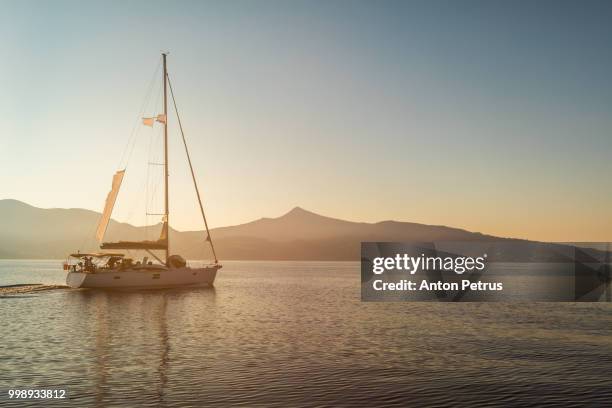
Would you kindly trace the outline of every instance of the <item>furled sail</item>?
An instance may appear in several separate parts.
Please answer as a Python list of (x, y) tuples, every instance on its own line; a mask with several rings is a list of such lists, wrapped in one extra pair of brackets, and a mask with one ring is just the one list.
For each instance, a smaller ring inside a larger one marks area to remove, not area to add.
[(159, 241), (167, 241), (168, 237), (168, 225), (167, 221), (164, 221), (160, 235)]
[(144, 250), (165, 250), (168, 248), (168, 244), (167, 240), (149, 241), (129, 241), (107, 242), (103, 243), (100, 247), (102, 249), (121, 249)]
[(98, 242), (102, 242), (107, 228), (120, 187), (124, 176), (125, 170), (117, 171), (113, 177), (112, 184), (112, 189), (108, 194), (106, 200), (104, 210), (101, 217), (97, 228), (96, 237)]

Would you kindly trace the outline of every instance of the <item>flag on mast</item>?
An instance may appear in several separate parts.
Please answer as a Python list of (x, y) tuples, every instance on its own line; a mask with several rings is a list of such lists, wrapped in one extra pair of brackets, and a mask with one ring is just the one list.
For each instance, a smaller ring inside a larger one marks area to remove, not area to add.
[(144, 125), (151, 127), (153, 127), (155, 121), (165, 124), (167, 119), (165, 114), (160, 114), (154, 117), (146, 117), (142, 118), (142, 121)]

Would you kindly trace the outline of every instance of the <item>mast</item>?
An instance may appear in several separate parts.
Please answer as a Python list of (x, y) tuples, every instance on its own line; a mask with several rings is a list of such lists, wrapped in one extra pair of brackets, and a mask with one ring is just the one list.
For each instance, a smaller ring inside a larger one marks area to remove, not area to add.
[(168, 151), (168, 126), (167, 103), (167, 68), (166, 61), (167, 53), (162, 53), (163, 59), (163, 86), (164, 90), (163, 92), (164, 114), (164, 156), (165, 158), (164, 163), (165, 181), (164, 185), (165, 195), (165, 217), (166, 239), (167, 241), (165, 258), (166, 266), (168, 263), (169, 252), (170, 246), (170, 242), (169, 238), (170, 234), (169, 219), (169, 190)]

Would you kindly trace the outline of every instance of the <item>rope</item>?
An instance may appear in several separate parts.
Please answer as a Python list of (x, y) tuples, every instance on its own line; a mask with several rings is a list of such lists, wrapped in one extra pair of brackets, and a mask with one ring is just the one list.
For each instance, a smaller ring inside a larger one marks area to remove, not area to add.
[(171, 95), (179, 126), (185, 150), (193, 181), (201, 212), (205, 226), (207, 235), (206, 239), (210, 244), (214, 259), (216, 264), (218, 261), (216, 253), (204, 211), (202, 202), (196, 179), (186, 141), (179, 113), (177, 108), (176, 101), (174, 96), (173, 89), (169, 76), (166, 72), (166, 77), (167, 77)]
[[(150, 81), (145, 94), (144, 100), (138, 115), (137, 120), (134, 125), (125, 146), (118, 164), (117, 168), (122, 169), (120, 168), (126, 169), (130, 158), (132, 154), (136, 140), (136, 136), (140, 128), (139, 124), (145, 109), (149, 102), (155, 81), (160, 69), (162, 60), (160, 58), (154, 73)], [(95, 241), (94, 238), (94, 233), (97, 229), (97, 224), (95, 224), (83, 238), (81, 242), (81, 247), (88, 246)]]
[[(125, 148), (123, 152), (119, 162), (117, 168), (127, 168), (128, 163), (134, 148), (135, 143), (136, 139), (135, 137), (138, 132), (144, 112), (150, 100), (155, 80), (159, 72), (161, 65), (161, 57), (154, 73), (149, 83), (145, 97), (135, 123), (133, 127), (129, 138)], [(129, 154), (125, 155), (129, 150)]]
[[(149, 176), (148, 167), (142, 183), (137, 184), (141, 186), (138, 191), (137, 197), (142, 197), (138, 199), (130, 201), (130, 204), (127, 208), (127, 213), (126, 222), (131, 222), (135, 219), (135, 214), (140, 212), (144, 206), (144, 212), (146, 215), (148, 204), (148, 196)], [(141, 120), (144, 113), (148, 108), (153, 94), (157, 95), (153, 104), (151, 110), (155, 112), (159, 103), (162, 89), (161, 83), (158, 84), (157, 91), (153, 93), (153, 85), (160, 69), (161, 63), (161, 59), (160, 61), (151, 82), (145, 103), (143, 105), (137, 123), (137, 130), (134, 136), (137, 136), (142, 128), (141, 124)], [(149, 152), (151, 146), (158, 138), (158, 133), (156, 133), (154, 129), (151, 129), (152, 136), (146, 139), (149, 141)], [(134, 138), (126, 164), (126, 168), (135, 148), (137, 138)], [(145, 215), (145, 225), (148, 225), (148, 217)]]

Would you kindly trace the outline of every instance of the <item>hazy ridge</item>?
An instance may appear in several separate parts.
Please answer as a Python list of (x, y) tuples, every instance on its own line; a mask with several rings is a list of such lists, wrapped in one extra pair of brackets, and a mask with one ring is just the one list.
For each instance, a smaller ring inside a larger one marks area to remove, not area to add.
[[(501, 257), (518, 260), (527, 253), (535, 253), (544, 260), (559, 245), (522, 240), (511, 240), (449, 227), (427, 225), (407, 222), (385, 221), (374, 223), (353, 222), (327, 217), (297, 207), (277, 218), (264, 218), (241, 225), (216, 228), (211, 231), (219, 259), (250, 260), (319, 260), (358, 261), (360, 257), (360, 241), (420, 241), (425, 242), (449, 240), (464, 241), (473, 240), (477, 241), (498, 240), (513, 242), (513, 252)], [(63, 258), (72, 251), (97, 251), (98, 247), (93, 237), (99, 216), (97, 212), (81, 209), (41, 209), (16, 200), (6, 199), (0, 201), (0, 258), (49, 259)], [(187, 231), (183, 232), (171, 230), (171, 253), (179, 253), (190, 259), (210, 259), (210, 252), (205, 244), (203, 231)], [(155, 239), (159, 236), (160, 226), (138, 227), (112, 220), (109, 226), (106, 239), (111, 240), (128, 240)]]

